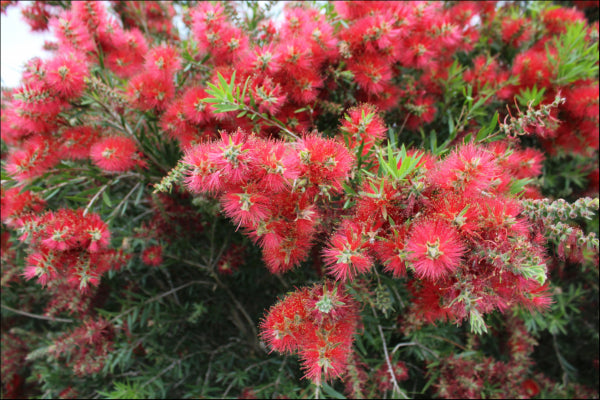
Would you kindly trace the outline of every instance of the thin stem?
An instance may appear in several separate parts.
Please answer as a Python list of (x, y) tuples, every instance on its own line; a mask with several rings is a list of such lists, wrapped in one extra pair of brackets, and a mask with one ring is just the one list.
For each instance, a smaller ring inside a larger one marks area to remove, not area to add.
[(17, 314), (41, 320), (43, 320), (55, 322), (61, 322), (70, 323), (74, 322), (73, 320), (69, 319), (53, 317), (49, 317), (41, 315), (34, 314), (12, 308), (1, 303), (0, 307), (7, 310)]
[[(414, 342), (410, 342), (400, 343), (395, 346), (391, 353), (391, 354), (395, 354), (395, 353), (399, 348), (403, 347), (412, 346), (416, 346), (431, 353), (435, 358), (439, 358), (439, 356), (432, 350), (428, 348), (420, 343), (413, 341)], [(464, 349), (464, 346), (460, 348)]]
[(84, 210), (83, 215), (83, 216), (87, 215), (88, 212), (91, 207), (97, 199), (110, 185), (109, 183), (104, 184), (99, 190), (92, 198)]
[(113, 218), (121, 207), (128, 199), (141, 184), (141, 182), (138, 182), (130, 191), (119, 203), (115, 208), (113, 212), (109, 215), (108, 219), (109, 219)]
[(253, 114), (264, 120), (273, 126), (275, 126), (283, 131), (297, 140), (300, 140), (300, 137), (299, 137), (290, 130), (284, 125), (278, 122), (268, 118), (264, 116), (250, 107), (244, 104), (242, 110)]
[(398, 393), (400, 395), (405, 399), (408, 399), (408, 396), (404, 392), (399, 386), (397, 381), (395, 375), (388, 351), (385, 336), (382, 327), (378, 323), (378, 328), (382, 341), (384, 352), (386, 362), (388, 367), (388, 371), (390, 375), (393, 385), (393, 391)]
[(558, 346), (557, 339), (555, 334), (553, 334), (553, 346), (558, 360), (562, 370), (563, 370), (563, 384), (565, 388), (568, 383), (568, 374), (567, 369), (564, 363), (563, 357), (560, 352)]
[(434, 335), (427, 335), (427, 336), (440, 340), (444, 341), (453, 345), (459, 348), (464, 351), (468, 351), (469, 350), (465, 347), (461, 345), (456, 342), (446, 338)]
[(110, 322), (113, 323), (123, 316), (134, 310), (139, 307), (147, 304), (161, 299), (189, 286), (196, 284), (203, 284), (210, 285), (210, 282), (198, 280), (194, 280), (175, 288), (161, 294), (153, 297), (145, 301), (139, 305), (130, 308), (124, 311), (116, 316), (112, 318)]

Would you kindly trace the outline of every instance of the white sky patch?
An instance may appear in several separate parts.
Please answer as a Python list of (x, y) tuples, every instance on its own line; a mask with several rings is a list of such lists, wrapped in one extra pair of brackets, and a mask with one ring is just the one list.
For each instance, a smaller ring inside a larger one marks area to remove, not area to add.
[[(15, 5), (8, 6), (6, 15), (2, 14), (0, 26), (1, 30), (0, 41), (0, 64), (1, 68), (0, 75), (2, 86), (12, 88), (18, 87), (21, 79), (23, 68), (26, 62), (35, 57), (46, 59), (52, 54), (42, 49), (46, 40), (55, 41), (54, 35), (50, 31), (40, 32), (32, 32), (29, 26), (25, 21), (21, 13), (22, 7), (29, 5), (31, 1), (23, 1)], [(283, 8), (286, 2), (276, 2), (267, 15), (272, 18), (278, 28), (284, 20)], [(179, 14), (175, 19), (175, 24), (184, 38), (187, 32)], [(260, 1), (262, 8), (267, 1)], [(176, 10), (180, 13), (181, 9), (176, 6)]]
[(3, 87), (18, 87), (21, 78), (23, 67), (27, 61), (35, 57), (48, 58), (51, 54), (43, 50), (43, 45), (46, 40), (52, 40), (52, 36), (50, 32), (32, 32), (29, 26), (24, 20), (21, 13), (21, 7), (30, 2), (23, 2), (8, 7), (6, 16), (2, 13), (0, 23), (0, 64), (1, 68), (0, 75)]

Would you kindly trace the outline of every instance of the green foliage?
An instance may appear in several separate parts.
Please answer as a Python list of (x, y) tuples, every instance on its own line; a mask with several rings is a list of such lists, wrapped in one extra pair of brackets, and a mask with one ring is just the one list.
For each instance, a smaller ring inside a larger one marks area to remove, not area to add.
[(547, 47), (546, 51), (550, 60), (557, 70), (556, 84), (563, 85), (582, 79), (595, 78), (598, 74), (598, 63), (599, 59), (598, 42), (590, 42), (585, 39), (588, 34), (585, 23), (574, 23), (568, 25), (565, 33), (553, 39), (552, 43), (552, 47), (556, 49), (556, 55)]

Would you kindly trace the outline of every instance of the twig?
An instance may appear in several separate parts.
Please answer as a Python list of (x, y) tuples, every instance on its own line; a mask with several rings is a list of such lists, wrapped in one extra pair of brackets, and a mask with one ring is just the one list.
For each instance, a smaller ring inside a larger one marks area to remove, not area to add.
[[(271, 359), (267, 359), (257, 363), (255, 363), (249, 366), (243, 370), (243, 372), (247, 372), (253, 368), (257, 367), (258, 366), (272, 361)], [(221, 397), (226, 398), (229, 392), (233, 386), (236, 379), (232, 379), (231, 383), (230, 383)]]
[(70, 323), (74, 322), (73, 320), (69, 319), (53, 317), (49, 317), (41, 315), (34, 314), (12, 308), (1, 303), (0, 307), (15, 313), (21, 315), (41, 320), (45, 320), (55, 322), (61, 322)]
[(210, 282), (198, 280), (193, 281), (189, 282), (178, 287), (170, 290), (159, 295), (153, 297), (145, 301), (141, 304), (130, 308), (124, 311), (116, 316), (112, 318), (110, 322), (113, 323), (124, 315), (125, 315), (139, 307), (158, 300), (174, 293), (189, 286), (196, 284), (203, 284), (210, 285)]
[(259, 335), (258, 334), (254, 322), (242, 305), (237, 299), (233, 293), (220, 279), (217, 274), (213, 274), (214, 279), (220, 287), (224, 289), (233, 301), (238, 309), (244, 316), (251, 328), (255, 338)]
[(386, 362), (388, 367), (388, 371), (390, 375), (393, 385), (393, 391), (401, 395), (405, 399), (409, 399), (405, 392), (400, 388), (396, 379), (395, 375), (388, 351), (385, 336), (382, 328), (380, 324), (378, 324), (378, 328), (382, 341), (384, 352)]
[(115, 208), (113, 212), (109, 215), (108, 219), (111, 219), (118, 211), (121, 207), (128, 199), (133, 193), (141, 184), (143, 182), (137, 182), (136, 184), (131, 190), (119, 203)]
[(93, 204), (102, 193), (110, 186), (108, 182), (99, 189), (99, 190), (92, 198), (84, 210), (83, 215), (83, 216), (87, 215), (87, 214), (89, 210)]
[(468, 351), (469, 350), (465, 347), (461, 345), (456, 342), (446, 338), (434, 335), (429, 334), (427, 336), (444, 341), (453, 345), (459, 348), (464, 351)]
[(565, 388), (568, 383), (568, 374), (566, 366), (564, 364), (563, 357), (560, 352), (558, 346), (557, 340), (555, 334), (553, 334), (553, 346), (563, 373), (563, 384)]
[[(413, 341), (414, 342), (410, 342), (400, 343), (395, 346), (391, 353), (394, 354), (399, 348), (409, 346), (416, 346), (431, 353), (435, 358), (439, 358), (439, 356), (432, 350), (428, 348), (420, 343)], [(466, 350), (463, 346), (461, 348)]]
[(203, 269), (209, 269), (209, 267), (203, 264), (198, 263), (193, 261), (188, 260), (179, 258), (171, 255), (166, 254), (165, 257), (173, 259), (189, 265), (197, 267)]

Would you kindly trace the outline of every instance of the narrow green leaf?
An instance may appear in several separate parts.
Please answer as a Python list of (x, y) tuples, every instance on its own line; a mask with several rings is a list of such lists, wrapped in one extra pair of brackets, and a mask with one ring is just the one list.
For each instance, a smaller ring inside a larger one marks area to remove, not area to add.
[(109, 196), (106, 191), (103, 191), (102, 194), (103, 201), (108, 207), (112, 207), (112, 204), (110, 199)]
[(345, 396), (334, 389), (325, 382), (321, 382), (321, 386), (324, 392), (329, 396), (336, 399), (346, 399), (346, 397)]

